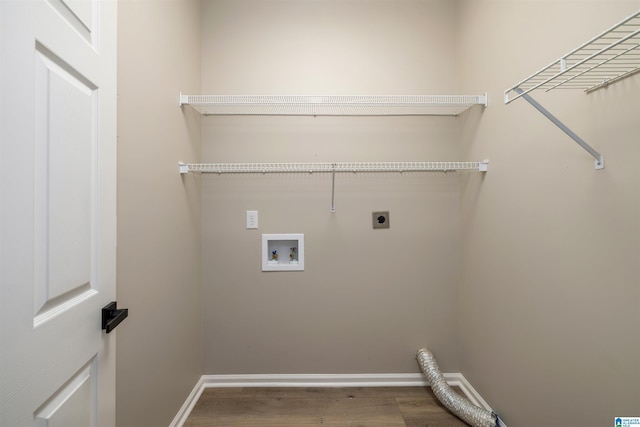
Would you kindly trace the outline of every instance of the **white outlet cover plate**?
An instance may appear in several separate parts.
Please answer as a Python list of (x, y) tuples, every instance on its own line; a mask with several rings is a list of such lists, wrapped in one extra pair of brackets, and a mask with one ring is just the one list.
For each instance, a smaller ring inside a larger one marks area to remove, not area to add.
[(250, 210), (246, 211), (246, 228), (249, 229), (257, 229), (258, 227), (258, 211), (248, 211)]

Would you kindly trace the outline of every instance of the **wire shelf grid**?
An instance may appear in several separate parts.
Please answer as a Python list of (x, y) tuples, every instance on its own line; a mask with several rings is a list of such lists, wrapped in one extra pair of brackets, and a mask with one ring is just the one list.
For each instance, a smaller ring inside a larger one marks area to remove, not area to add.
[(474, 105), (487, 105), (487, 94), (479, 95), (353, 95), (319, 96), (261, 95), (186, 95), (180, 94), (180, 105), (190, 105), (203, 115), (287, 115), (310, 116), (344, 116), (417, 115), (457, 115)]
[(180, 173), (196, 172), (207, 173), (300, 173), (345, 172), (400, 172), (423, 171), (439, 171), (444, 172), (462, 170), (469, 170), (486, 171), (488, 162), (447, 162), (440, 161), (436, 162), (345, 162), (323, 163), (206, 163), (202, 164), (180, 163)]
[(589, 92), (605, 86), (640, 71), (640, 10), (602, 33), (530, 76), (505, 91), (504, 99), (506, 104), (536, 89), (543, 89), (547, 91), (558, 89), (582, 89)]

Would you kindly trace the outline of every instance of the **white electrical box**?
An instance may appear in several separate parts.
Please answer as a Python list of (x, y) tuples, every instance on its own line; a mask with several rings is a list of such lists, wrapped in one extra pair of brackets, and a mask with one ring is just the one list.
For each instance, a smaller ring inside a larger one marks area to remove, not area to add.
[(304, 234), (262, 234), (262, 271), (299, 271), (304, 270)]

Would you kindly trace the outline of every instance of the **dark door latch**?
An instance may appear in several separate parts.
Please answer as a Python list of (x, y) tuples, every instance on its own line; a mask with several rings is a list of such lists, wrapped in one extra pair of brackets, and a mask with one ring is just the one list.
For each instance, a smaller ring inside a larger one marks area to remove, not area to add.
[(128, 316), (128, 309), (117, 309), (117, 304), (115, 301), (108, 304), (102, 308), (102, 329), (109, 333), (118, 325)]

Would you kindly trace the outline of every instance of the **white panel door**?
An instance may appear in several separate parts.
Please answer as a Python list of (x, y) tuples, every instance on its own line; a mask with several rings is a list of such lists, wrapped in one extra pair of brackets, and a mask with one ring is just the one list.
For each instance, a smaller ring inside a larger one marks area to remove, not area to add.
[(115, 333), (107, 334), (101, 329), (101, 308), (115, 299), (116, 84), (116, 0), (0, 0), (0, 53), (1, 57), (0, 130), (0, 426), (77, 427), (115, 427)]

